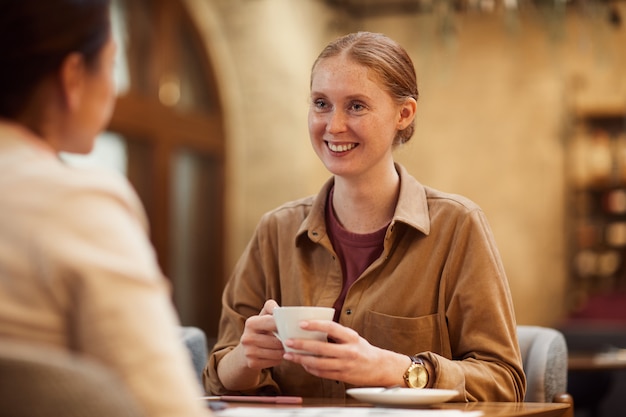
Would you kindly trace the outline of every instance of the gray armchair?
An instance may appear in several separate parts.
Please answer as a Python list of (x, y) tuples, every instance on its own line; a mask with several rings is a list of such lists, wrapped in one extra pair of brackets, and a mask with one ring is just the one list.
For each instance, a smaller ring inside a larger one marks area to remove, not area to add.
[(537, 326), (517, 326), (517, 332), (523, 363), (523, 368), (526, 375), (527, 383), (525, 402), (558, 402), (569, 403), (571, 407), (567, 415), (573, 416), (573, 399), (567, 392), (567, 373), (568, 353), (566, 341), (562, 333), (555, 329)]
[(202, 386), (202, 373), (208, 359), (208, 351), (207, 338), (205, 332), (197, 327), (190, 326), (181, 327), (181, 336), (184, 343), (187, 348), (190, 355), (193, 367), (199, 382)]

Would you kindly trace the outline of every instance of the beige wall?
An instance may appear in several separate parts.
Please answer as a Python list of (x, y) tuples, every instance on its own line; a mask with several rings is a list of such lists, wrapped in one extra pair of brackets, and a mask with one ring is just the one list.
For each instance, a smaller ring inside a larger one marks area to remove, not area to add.
[(228, 253), (227, 268), (231, 268), (244, 247), (262, 213), (284, 202), (316, 191), (328, 175), (309, 146), (306, 122), (309, 67), (321, 48), (336, 35), (356, 30), (382, 31), (405, 45), (415, 62), (421, 95), (415, 136), (409, 144), (397, 152), (397, 157), (421, 182), (447, 191), (466, 195), (482, 206), (489, 218), (506, 267), (520, 324), (555, 324), (562, 316), (565, 287), (564, 196), (564, 134), (569, 105), (576, 101), (610, 102), (626, 100), (626, 47), (626, 29), (609, 30), (602, 19), (592, 14), (583, 19), (574, 14), (549, 25), (539, 16), (510, 25), (501, 15), (475, 14), (454, 16), (455, 35), (441, 36), (441, 14), (422, 14), (353, 20), (330, 9), (318, 0), (186, 0), (201, 26), (221, 84), (227, 125)]

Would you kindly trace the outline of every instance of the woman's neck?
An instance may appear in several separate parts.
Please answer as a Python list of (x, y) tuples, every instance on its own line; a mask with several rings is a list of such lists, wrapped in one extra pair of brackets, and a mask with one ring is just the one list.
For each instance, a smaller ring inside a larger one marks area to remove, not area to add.
[(394, 166), (382, 175), (377, 175), (375, 179), (349, 179), (342, 177), (335, 177), (335, 181), (332, 205), (336, 216), (344, 228), (354, 233), (370, 233), (380, 229), (390, 223), (397, 203), (400, 187), (400, 178)]

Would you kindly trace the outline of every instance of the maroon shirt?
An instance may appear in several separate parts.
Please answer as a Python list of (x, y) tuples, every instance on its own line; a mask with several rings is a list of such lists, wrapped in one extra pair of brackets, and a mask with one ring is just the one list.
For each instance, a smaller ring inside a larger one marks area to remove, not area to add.
[(329, 225), (328, 232), (330, 240), (341, 264), (343, 275), (343, 287), (341, 292), (334, 304), (335, 312), (334, 320), (338, 321), (343, 305), (345, 298), (350, 287), (372, 262), (378, 258), (383, 251), (384, 237), (389, 224), (372, 233), (364, 234), (359, 234), (351, 232), (343, 228), (336, 216), (332, 207), (333, 187), (330, 191), (326, 206), (326, 223)]

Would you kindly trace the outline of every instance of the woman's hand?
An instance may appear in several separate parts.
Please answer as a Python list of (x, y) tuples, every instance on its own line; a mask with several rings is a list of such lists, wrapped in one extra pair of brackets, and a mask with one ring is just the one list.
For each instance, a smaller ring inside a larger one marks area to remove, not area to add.
[(219, 362), (217, 370), (220, 379), (225, 388), (232, 391), (241, 391), (253, 388), (260, 382), (261, 370), (277, 365), (281, 362), (284, 351), (282, 344), (273, 334), (276, 328), (272, 312), (279, 305), (273, 300), (267, 300), (258, 315), (249, 317), (245, 323), (243, 332), (238, 345)]
[(311, 353), (313, 355), (305, 355), (288, 352), (283, 355), (283, 359), (301, 364), (306, 371), (318, 377), (334, 380), (361, 386), (385, 386), (404, 385), (403, 375), (410, 365), (411, 361), (409, 357), (373, 346), (355, 331), (332, 321), (311, 320), (301, 322), (301, 327), (305, 329), (326, 332), (332, 343), (300, 339), (287, 339), (286, 345), (293, 348)]
[(248, 318), (245, 323), (244, 330), (240, 339), (240, 346), (248, 368), (259, 370), (271, 367), (280, 364), (283, 358), (284, 351), (282, 343), (272, 334), (276, 331), (276, 327), (272, 313), (274, 308), (279, 306), (274, 300), (267, 300), (259, 314)]

